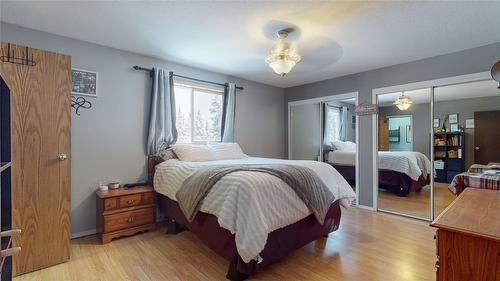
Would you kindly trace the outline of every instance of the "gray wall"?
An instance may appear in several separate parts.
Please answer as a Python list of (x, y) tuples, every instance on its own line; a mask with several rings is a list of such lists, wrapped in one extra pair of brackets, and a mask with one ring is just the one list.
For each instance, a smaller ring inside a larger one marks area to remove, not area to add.
[[(359, 91), (359, 103), (372, 103), (372, 89), (415, 82), (488, 71), (495, 62), (500, 59), (500, 42), (490, 45), (426, 59), (364, 72), (285, 89), (286, 102)], [(360, 187), (360, 194), (359, 203), (366, 206), (373, 206), (373, 183), (372, 162), (373, 149), (372, 116), (361, 116), (359, 124), (359, 145), (360, 177), (359, 181)]]
[(81, 116), (72, 115), (72, 185), (72, 233), (92, 232), (95, 228), (95, 201), (94, 189), (99, 180), (127, 182), (145, 181), (146, 177), (145, 152), (145, 137), (148, 120), (150, 81), (147, 73), (134, 71), (130, 68), (135, 64), (147, 67), (157, 66), (182, 74), (219, 82), (233, 81), (246, 89), (237, 93), (235, 129), (235, 139), (249, 155), (282, 158), (285, 154), (284, 91), (282, 89), (164, 61), (150, 57), (119, 50), (8, 24), (1, 23), (0, 40), (71, 55), (73, 67), (93, 70), (99, 72), (98, 91), (99, 98), (92, 99), (92, 110), (81, 110)]

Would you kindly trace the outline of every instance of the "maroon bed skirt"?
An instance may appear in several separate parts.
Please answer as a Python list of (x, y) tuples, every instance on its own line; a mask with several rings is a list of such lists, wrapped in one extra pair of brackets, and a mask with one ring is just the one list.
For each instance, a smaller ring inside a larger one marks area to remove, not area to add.
[(265, 248), (260, 254), (262, 258), (262, 262), (258, 263), (254, 261), (246, 263), (242, 260), (238, 254), (235, 242), (235, 237), (227, 230), (219, 226), (217, 219), (214, 215), (201, 212), (197, 214), (193, 222), (188, 222), (176, 202), (163, 195), (158, 193), (160, 207), (166, 216), (185, 226), (192, 232), (199, 237), (200, 240), (211, 249), (234, 265), (237, 271), (241, 273), (250, 275), (259, 271), (266, 266), (281, 259), (286, 256), (291, 252), (338, 229), (341, 216), (341, 212), (338, 200), (332, 204), (327, 214), (324, 225), (319, 224), (313, 214), (293, 224), (280, 229), (276, 230), (269, 234)]
[[(429, 184), (429, 179), (422, 176), (416, 181), (412, 180), (409, 176), (403, 173), (398, 172), (389, 170), (383, 170), (379, 169), (379, 187), (387, 189), (394, 193), (401, 196), (405, 196), (412, 192), (417, 192), (421, 190), (424, 186)], [(337, 165), (331, 165), (350, 183), (355, 185), (355, 166)]]

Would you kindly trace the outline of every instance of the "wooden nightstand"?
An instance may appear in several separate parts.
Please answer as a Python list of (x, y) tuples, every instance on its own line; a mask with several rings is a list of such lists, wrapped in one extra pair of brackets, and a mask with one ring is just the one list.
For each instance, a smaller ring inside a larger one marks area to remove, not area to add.
[(133, 235), (139, 232), (146, 231), (154, 231), (156, 227), (155, 220), (155, 194), (154, 189), (150, 186), (137, 186), (129, 189), (120, 188), (115, 190), (101, 191), (96, 191), (97, 199), (97, 228), (103, 245), (110, 242), (114, 238)]

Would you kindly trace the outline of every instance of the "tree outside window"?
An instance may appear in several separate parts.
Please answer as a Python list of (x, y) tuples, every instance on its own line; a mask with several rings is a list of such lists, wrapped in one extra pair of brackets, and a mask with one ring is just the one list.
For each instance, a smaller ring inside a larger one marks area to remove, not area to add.
[(178, 134), (178, 143), (197, 143), (216, 142), (221, 140), (221, 127), (222, 113), (223, 91), (219, 91), (211, 89), (204, 89), (199, 87), (182, 84), (176, 84), (175, 87), (176, 110), (177, 114), (176, 119), (176, 123)]

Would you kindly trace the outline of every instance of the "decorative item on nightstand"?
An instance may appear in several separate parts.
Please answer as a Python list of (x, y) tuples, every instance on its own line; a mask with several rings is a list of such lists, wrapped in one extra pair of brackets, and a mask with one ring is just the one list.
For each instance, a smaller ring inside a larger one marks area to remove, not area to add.
[(105, 191), (97, 191), (97, 227), (101, 240), (102, 244), (108, 243), (114, 238), (133, 235), (140, 232), (147, 231), (153, 231), (156, 229), (155, 218), (155, 196), (154, 189), (150, 186), (137, 186), (132, 189), (122, 188)]

